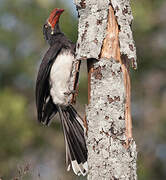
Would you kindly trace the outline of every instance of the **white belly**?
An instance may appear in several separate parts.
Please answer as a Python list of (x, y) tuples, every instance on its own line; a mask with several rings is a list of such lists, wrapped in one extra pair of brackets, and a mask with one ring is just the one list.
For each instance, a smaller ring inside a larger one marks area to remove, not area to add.
[(71, 51), (67, 50), (62, 53), (63, 54), (58, 55), (53, 65), (52, 66), (50, 74), (50, 87), (51, 85), (50, 93), (53, 99), (53, 101), (55, 104), (62, 105), (66, 105), (68, 104), (66, 95), (63, 93), (68, 93), (69, 91), (69, 84), (70, 76), (72, 68), (72, 63), (74, 59), (74, 56), (69, 52)]

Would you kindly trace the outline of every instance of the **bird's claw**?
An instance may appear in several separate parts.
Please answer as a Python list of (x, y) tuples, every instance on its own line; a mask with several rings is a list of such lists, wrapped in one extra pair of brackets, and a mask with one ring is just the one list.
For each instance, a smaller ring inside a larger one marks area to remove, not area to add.
[(68, 96), (72, 94), (75, 94), (76, 92), (76, 90), (71, 90), (73, 91), (63, 93)]

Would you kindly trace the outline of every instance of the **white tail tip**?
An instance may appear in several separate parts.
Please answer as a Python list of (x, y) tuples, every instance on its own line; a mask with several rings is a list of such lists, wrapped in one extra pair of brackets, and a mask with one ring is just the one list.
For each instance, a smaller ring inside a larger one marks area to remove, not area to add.
[(82, 163), (78, 164), (78, 163), (75, 159), (74, 162), (73, 160), (69, 166), (68, 165), (67, 171), (69, 171), (72, 165), (72, 168), (75, 174), (79, 176), (81, 175), (85, 176), (88, 172), (88, 164), (86, 161), (83, 165)]

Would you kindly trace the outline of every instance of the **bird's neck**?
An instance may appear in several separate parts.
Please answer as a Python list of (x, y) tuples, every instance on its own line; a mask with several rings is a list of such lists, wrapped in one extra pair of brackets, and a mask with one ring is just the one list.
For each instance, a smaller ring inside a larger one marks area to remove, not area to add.
[(59, 24), (58, 22), (55, 26), (53, 33), (53, 35), (52, 33), (48, 40), (49, 45), (51, 46), (55, 44), (55, 43), (63, 33), (61, 31), (59, 25)]
[(60, 26), (59, 27), (59, 22), (57, 22), (54, 29), (54, 33), (55, 35), (61, 33)]

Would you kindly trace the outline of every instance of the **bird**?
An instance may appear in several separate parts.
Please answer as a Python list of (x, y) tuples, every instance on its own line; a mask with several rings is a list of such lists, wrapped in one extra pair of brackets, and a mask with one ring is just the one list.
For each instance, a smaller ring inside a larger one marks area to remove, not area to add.
[(87, 149), (84, 134), (85, 129), (82, 123), (82, 119), (73, 106), (68, 100), (69, 95), (75, 92), (70, 90), (69, 85), (72, 69), (72, 65), (75, 58), (75, 44), (69, 40), (61, 30), (59, 24), (59, 20), (61, 15), (65, 9), (55, 8), (50, 14), (43, 27), (43, 33), (45, 40), (49, 43), (49, 48), (45, 54), (39, 67), (37, 76), (35, 92), (36, 100), (37, 118), (39, 122), (47, 126), (50, 125), (51, 122), (56, 113), (58, 113), (61, 121), (65, 142), (66, 150), (66, 158), (67, 172), (72, 168), (76, 175), (81, 175), (85, 176), (88, 171), (87, 156)]

